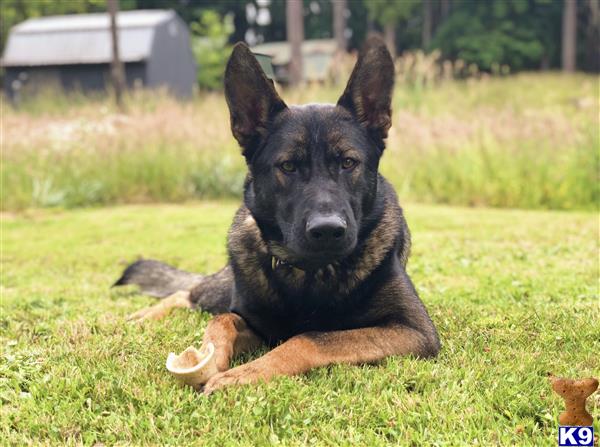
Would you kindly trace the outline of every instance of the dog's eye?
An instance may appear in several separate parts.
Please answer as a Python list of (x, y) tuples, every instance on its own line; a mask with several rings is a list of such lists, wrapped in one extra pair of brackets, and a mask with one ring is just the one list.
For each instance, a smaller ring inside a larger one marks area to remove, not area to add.
[(280, 169), (286, 173), (292, 173), (296, 171), (296, 166), (293, 162), (289, 161), (286, 161), (282, 163), (281, 162)]
[(341, 164), (342, 168), (346, 170), (351, 169), (357, 165), (358, 164), (357, 160), (356, 160), (352, 158), (346, 157), (347, 158), (343, 158)]

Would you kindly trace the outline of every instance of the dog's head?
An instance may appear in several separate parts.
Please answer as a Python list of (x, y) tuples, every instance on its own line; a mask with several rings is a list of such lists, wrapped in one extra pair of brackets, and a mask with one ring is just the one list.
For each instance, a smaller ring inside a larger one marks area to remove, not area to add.
[(348, 256), (356, 247), (358, 235), (374, 205), (378, 181), (378, 166), (391, 120), (391, 98), (394, 76), (393, 61), (383, 42), (377, 38), (369, 38), (361, 51), (347, 86), (336, 105), (286, 106), (246, 45), (237, 43), (228, 62), (225, 77), (225, 93), (230, 112), (232, 133), (241, 146), (250, 171), (245, 192), (245, 201), (277, 257), (305, 269), (318, 268)]

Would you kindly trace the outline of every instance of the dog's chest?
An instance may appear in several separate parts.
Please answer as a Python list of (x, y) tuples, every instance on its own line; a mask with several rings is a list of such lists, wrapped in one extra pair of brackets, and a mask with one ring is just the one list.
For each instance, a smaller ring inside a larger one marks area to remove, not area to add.
[(239, 314), (249, 323), (251, 327), (266, 339), (269, 343), (274, 344), (298, 334), (311, 331), (329, 331), (359, 327), (368, 307), (368, 294), (341, 294), (331, 291), (339, 285), (333, 284), (326, 285), (306, 279), (300, 284), (292, 288), (282, 287), (281, 283), (275, 283), (271, 293), (264, 295), (245, 289), (234, 294), (231, 310)]

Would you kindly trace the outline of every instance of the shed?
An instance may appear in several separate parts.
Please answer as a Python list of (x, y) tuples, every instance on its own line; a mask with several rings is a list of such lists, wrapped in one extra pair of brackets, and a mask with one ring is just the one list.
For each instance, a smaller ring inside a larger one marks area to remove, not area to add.
[[(306, 40), (302, 42), (301, 50), (303, 59), (303, 79), (308, 82), (320, 82), (325, 81), (330, 73), (337, 49), (337, 42), (333, 39), (314, 39), (312, 40)], [(290, 44), (286, 41), (272, 42), (257, 45), (251, 48), (254, 53), (260, 53), (271, 57), (276, 80), (283, 83), (288, 82), (289, 70), (289, 65), (291, 58), (291, 49)]]
[[(110, 80), (110, 65), (112, 58), (109, 15), (104, 13), (42, 17), (29, 19), (13, 27), (10, 31), (1, 63), (5, 70), (5, 90), (11, 98), (20, 91), (36, 91), (46, 88), (61, 88), (65, 90), (98, 91), (106, 90)], [(179, 97), (191, 97), (196, 81), (196, 65), (190, 45), (190, 36), (186, 25), (173, 10), (138, 10), (119, 12), (117, 18), (120, 57), (124, 65), (127, 85), (132, 86), (156, 87), (163, 86)]]

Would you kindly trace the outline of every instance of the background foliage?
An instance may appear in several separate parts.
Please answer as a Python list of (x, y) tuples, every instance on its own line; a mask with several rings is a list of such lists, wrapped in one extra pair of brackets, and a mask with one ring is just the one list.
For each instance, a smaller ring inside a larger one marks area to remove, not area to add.
[(202, 88), (213, 90), (221, 90), (223, 82), (222, 77), (224, 65), (231, 52), (231, 48), (228, 44), (229, 37), (234, 31), (232, 16), (228, 15), (221, 17), (215, 10), (203, 10), (198, 22), (191, 22), (190, 29), (192, 33), (192, 48), (198, 67), (197, 75), (198, 79), (198, 85)]
[(453, 12), (437, 31), (431, 45), (432, 48), (440, 48), (445, 57), (462, 59), (469, 63), (475, 63), (483, 70), (492, 70), (494, 64), (507, 64), (514, 70), (547, 68), (560, 66), (560, 48), (562, 3), (550, 0), (518, 0), (514, 1), (492, 0), (485, 2), (476, 2), (465, 0), (455, 2)]
[[(357, 48), (370, 30), (382, 30), (386, 24), (395, 23), (395, 43), (399, 53), (420, 48), (427, 51), (440, 48), (443, 59), (462, 59), (468, 64), (475, 64), (481, 69), (490, 71), (497, 65), (507, 65), (514, 71), (526, 69), (555, 68), (560, 66), (562, 0), (445, 0), (447, 11), (443, 11), (442, 0), (433, 0), (428, 4), (432, 15), (432, 41), (427, 47), (423, 45), (421, 34), (425, 4), (422, 0), (348, 0), (347, 28), (350, 32), (350, 48)], [(212, 40), (208, 47), (212, 55), (208, 57), (210, 72), (222, 47), (223, 38), (231, 43), (245, 39), (249, 30), (260, 41), (286, 40), (285, 0), (272, 0), (269, 5), (270, 23), (263, 25), (248, 22), (245, 5), (252, 4), (256, 10), (263, 3), (256, 0), (204, 0), (200, 1), (162, 0), (121, 0), (121, 9), (173, 8), (191, 28), (194, 34)], [(27, 18), (43, 15), (105, 11), (105, 0), (72, 0), (61, 2), (46, 0), (3, 0), (2, 5), (0, 43), (2, 47), (11, 26)], [(589, 70), (599, 70), (597, 50), (600, 33), (600, 22), (591, 13), (592, 0), (578, 0), (578, 31), (577, 66)], [(332, 8), (330, 0), (304, 0), (305, 38), (332, 38)], [(211, 74), (208, 80), (200, 78), (200, 87), (212, 88)], [(193, 26), (208, 19), (212, 25)], [(221, 26), (217, 28), (215, 14), (221, 17)], [(201, 59), (202, 51), (196, 51), (201, 63), (208, 61)]]

